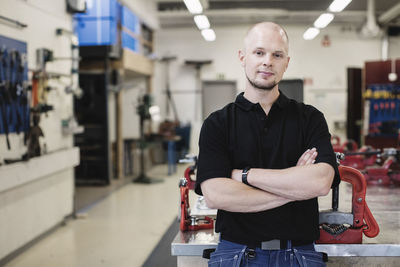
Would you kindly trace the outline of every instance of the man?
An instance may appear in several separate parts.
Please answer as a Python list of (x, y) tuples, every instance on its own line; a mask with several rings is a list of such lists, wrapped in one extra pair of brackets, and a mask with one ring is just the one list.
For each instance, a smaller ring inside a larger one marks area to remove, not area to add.
[(252, 27), (245, 38), (243, 49), (239, 51), (239, 58), (247, 79), (244, 93), (239, 94), (236, 101), (213, 113), (205, 120), (200, 135), (196, 193), (204, 195), (207, 205), (218, 210), (216, 225), (216, 232), (220, 232), (220, 242), (215, 252), (211, 254), (209, 266), (290, 266), (325, 266), (322, 260), (322, 254), (314, 251), (314, 241), (319, 238), (317, 197), (328, 194), (331, 187), (339, 184), (339, 179), (334, 152), (330, 143), (330, 135), (323, 114), (313, 107), (289, 99), (279, 91), (278, 86), (289, 64), (288, 47), (288, 37), (282, 26), (269, 22), (263, 22)]

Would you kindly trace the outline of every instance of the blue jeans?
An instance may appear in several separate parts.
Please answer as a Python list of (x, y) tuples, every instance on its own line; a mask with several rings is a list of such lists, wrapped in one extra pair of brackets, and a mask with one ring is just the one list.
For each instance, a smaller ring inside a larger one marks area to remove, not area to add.
[(221, 240), (218, 245), (216, 251), (212, 253), (208, 265), (210, 267), (251, 267), (272, 266), (276, 267), (280, 266), (287, 267), (322, 267), (326, 266), (323, 260), (322, 253), (316, 252), (313, 244), (302, 246), (293, 247), (289, 244), (287, 249), (275, 250), (262, 250), (261, 248), (257, 248), (252, 252), (247, 246), (231, 242), (225, 240)]

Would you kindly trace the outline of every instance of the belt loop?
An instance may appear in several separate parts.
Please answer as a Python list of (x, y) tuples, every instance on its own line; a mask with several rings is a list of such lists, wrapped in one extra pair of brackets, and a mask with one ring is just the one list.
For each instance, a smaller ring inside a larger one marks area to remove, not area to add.
[(292, 249), (292, 241), (291, 240), (287, 240), (287, 243), (286, 248), (288, 249)]

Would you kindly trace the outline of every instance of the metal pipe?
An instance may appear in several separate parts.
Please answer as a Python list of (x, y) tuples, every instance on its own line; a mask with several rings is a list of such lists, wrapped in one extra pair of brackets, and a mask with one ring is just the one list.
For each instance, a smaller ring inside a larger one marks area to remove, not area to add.
[(28, 26), (27, 24), (23, 23), (13, 19), (7, 18), (9, 17), (1, 16), (0, 14), (0, 19), (7, 21), (14, 24), (18, 27), (24, 28)]
[(382, 60), (385, 61), (388, 59), (389, 43), (389, 39), (388, 35), (387, 30), (386, 30), (383, 36), (382, 41), (382, 51), (381, 49), (382, 56)]
[(379, 16), (378, 21), (378, 22), (382, 24), (386, 24), (388, 23), (400, 15), (400, 3), (398, 3), (388, 10), (384, 12), (384, 13)]

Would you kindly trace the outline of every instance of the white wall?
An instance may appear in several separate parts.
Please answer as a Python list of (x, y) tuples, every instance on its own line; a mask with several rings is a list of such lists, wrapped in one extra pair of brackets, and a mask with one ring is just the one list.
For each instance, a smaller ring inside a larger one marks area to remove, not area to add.
[[(7, 255), (56, 225), (73, 212), (74, 178), (73, 166), (39, 178), (32, 181), (0, 192), (0, 260)], [(64, 0), (0, 0), (0, 15), (8, 17), (25, 23), (29, 26), (23, 29), (10, 26), (4, 23), (0, 23), (0, 35), (19, 40), (27, 43), (28, 69), (36, 69), (36, 48), (47, 48), (53, 50), (55, 57), (71, 57), (70, 40), (67, 36), (55, 36), (56, 27), (72, 31), (72, 16), (66, 13), (66, 5)], [(48, 95), (48, 103), (54, 106), (54, 110), (49, 112), (47, 116), (42, 115), (40, 125), (46, 137), (40, 139), (42, 148), (45, 142), (49, 153), (50, 152), (73, 147), (72, 135), (63, 136), (61, 126), (61, 120), (70, 117), (73, 113), (73, 99), (71, 95), (67, 95), (64, 91), (65, 86), (70, 83), (70, 78), (63, 78), (59, 80), (52, 80), (48, 84), (55, 88)], [(0, 162), (5, 158), (18, 158), (27, 151), (23, 143), (23, 134), (10, 134), (11, 150), (7, 150), (5, 136), (0, 134)], [(47, 65), (46, 71), (69, 74), (71, 68), (70, 61), (56, 61)], [(27, 163), (19, 163), (27, 174), (32, 171)], [(0, 173), (4, 174), (4, 170), (8, 168), (15, 168), (15, 165), (0, 166)], [(75, 159), (67, 158), (68, 162)], [(49, 160), (46, 164), (53, 164)]]
[[(305, 85), (305, 102), (314, 105), (325, 113), (331, 132), (344, 136), (344, 130), (335, 132), (334, 121), (345, 121), (346, 117), (347, 86), (346, 67), (352, 67), (363, 68), (364, 62), (368, 60), (381, 60), (381, 43), (379, 39), (363, 39), (354, 31), (342, 31), (340, 27), (330, 26), (326, 29), (315, 39), (311, 41), (303, 40), (302, 35), (308, 25), (300, 26), (284, 26), (287, 30), (290, 40), (290, 52), (291, 60), (285, 78), (289, 79), (296, 78), (312, 80), (312, 84)], [(215, 42), (205, 42), (200, 33), (195, 27), (174, 29), (164, 29), (157, 31), (155, 38), (156, 44), (156, 51), (159, 56), (172, 55), (177, 56), (177, 60), (170, 64), (171, 90), (195, 90), (195, 70), (184, 65), (184, 61), (188, 59), (204, 60), (209, 59), (213, 60), (212, 65), (207, 65), (202, 68), (202, 80), (216, 80), (221, 73), (228, 80), (236, 80), (238, 85), (238, 92), (244, 89), (245, 78), (237, 57), (237, 51), (241, 48), (243, 38), (250, 25), (245, 26), (225, 27), (215, 27), (217, 38)], [(194, 121), (195, 94), (190, 94), (173, 95), (178, 105), (178, 112), (183, 121)], [(165, 66), (157, 62), (154, 84), (156, 97), (161, 110), (165, 110), (163, 91), (165, 87)], [(399, 38), (391, 38), (389, 56), (398, 56), (400, 52)], [(328, 48), (321, 45), (322, 37), (327, 34), (332, 42)], [(196, 130), (192, 138), (197, 142)], [(194, 122), (198, 126), (202, 122)]]

